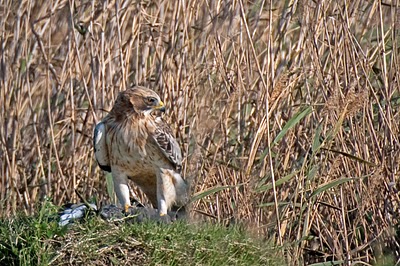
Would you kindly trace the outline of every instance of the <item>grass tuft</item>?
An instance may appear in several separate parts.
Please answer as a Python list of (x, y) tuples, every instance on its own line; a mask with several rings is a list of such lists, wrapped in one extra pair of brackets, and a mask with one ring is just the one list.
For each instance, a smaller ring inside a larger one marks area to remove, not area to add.
[(8, 219), (6, 218), (0, 218), (0, 265), (46, 265), (51, 260), (53, 248), (51, 243), (49, 240), (65, 233), (65, 228), (60, 228), (58, 225), (56, 207), (49, 202), (45, 201), (37, 214), (33, 216), (28, 216), (24, 214), (21, 214)]
[(226, 227), (215, 224), (192, 225), (182, 221), (171, 224), (161, 224), (149, 221), (144, 223), (121, 223), (115, 224), (106, 222), (98, 217), (90, 217), (69, 227), (59, 228), (57, 222), (54, 218), (54, 207), (49, 208), (42, 208), (38, 214), (33, 216), (18, 215), (13, 219), (1, 219), (0, 224), (0, 265), (7, 265), (231, 265), (283, 265), (282, 258), (278, 257), (279, 249), (275, 249), (272, 244), (266, 241), (252, 238), (244, 230), (237, 226)]

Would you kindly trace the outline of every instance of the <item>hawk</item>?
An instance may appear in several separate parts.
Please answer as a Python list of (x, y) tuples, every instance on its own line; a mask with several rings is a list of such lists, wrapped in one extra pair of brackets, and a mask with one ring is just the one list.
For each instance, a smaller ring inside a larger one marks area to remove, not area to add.
[(159, 96), (153, 90), (138, 86), (120, 92), (112, 109), (104, 119), (96, 125), (94, 132), (94, 150), (96, 159), (101, 169), (112, 173), (115, 192), (120, 203), (127, 213), (131, 205), (129, 194), (128, 179), (132, 180), (145, 194), (154, 207), (158, 208), (159, 215), (164, 216), (173, 207), (185, 206), (187, 198), (187, 184), (180, 174), (182, 163), (182, 155), (181, 150), (170, 128), (161, 117), (153, 114), (154, 111), (165, 112), (165, 107)]

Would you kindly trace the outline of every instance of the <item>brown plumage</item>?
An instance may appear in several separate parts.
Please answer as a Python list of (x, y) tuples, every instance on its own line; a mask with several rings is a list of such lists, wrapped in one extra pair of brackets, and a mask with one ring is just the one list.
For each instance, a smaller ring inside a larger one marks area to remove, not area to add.
[(135, 87), (120, 93), (110, 113), (96, 126), (94, 134), (94, 142), (95, 156), (101, 168), (112, 173), (115, 192), (121, 204), (126, 210), (130, 207), (128, 179), (131, 179), (146, 195), (153, 205), (158, 207), (160, 215), (165, 215), (172, 206), (181, 206), (186, 203), (187, 191), (187, 186), (180, 174), (182, 159), (181, 150), (170, 128), (160, 117), (155, 116), (151, 113), (156, 110), (164, 111), (165, 107), (159, 96), (152, 90), (142, 87)]

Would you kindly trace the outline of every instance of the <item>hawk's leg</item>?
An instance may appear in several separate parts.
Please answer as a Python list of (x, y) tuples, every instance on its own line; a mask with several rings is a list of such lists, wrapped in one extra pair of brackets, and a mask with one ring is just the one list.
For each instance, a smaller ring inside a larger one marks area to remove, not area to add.
[(175, 201), (176, 199), (176, 193), (175, 186), (173, 180), (173, 171), (168, 169), (161, 169), (161, 170), (157, 175), (157, 198), (158, 208), (160, 216), (162, 216), (167, 215), (168, 211)]
[(129, 209), (131, 205), (129, 196), (129, 192), (128, 179), (126, 175), (118, 171), (113, 169), (112, 173), (113, 177), (114, 186), (114, 190), (121, 205), (125, 212), (128, 213)]
[(168, 211), (168, 205), (166, 201), (164, 194), (163, 196), (162, 190), (158, 184), (157, 189), (157, 199), (158, 205), (159, 215), (162, 216), (166, 215)]

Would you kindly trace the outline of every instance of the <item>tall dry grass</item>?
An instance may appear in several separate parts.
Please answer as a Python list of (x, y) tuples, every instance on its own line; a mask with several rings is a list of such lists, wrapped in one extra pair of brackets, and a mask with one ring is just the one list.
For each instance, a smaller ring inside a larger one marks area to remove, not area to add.
[(168, 106), (166, 118), (172, 125), (184, 152), (184, 174), (192, 183), (194, 195), (199, 199), (193, 202), (193, 210), (225, 224), (243, 222), (256, 233), (273, 239), (285, 247), (288, 264), (300, 264), (329, 260), (342, 261), (347, 265), (359, 261), (369, 264), (379, 261), (381, 255), (393, 255), (393, 259), (399, 258), (399, 125), (399, 38), (400, 14), (398, 1), (242, 1), (209, 1), (205, 0), (169, 1), (102, 1), (28, 0), (14, 1), (0, 0), (0, 7), (0, 109), (0, 214), (8, 215), (20, 210), (31, 212), (34, 205), (45, 197), (50, 197), (57, 205), (76, 200), (76, 190), (87, 197), (96, 196), (99, 201), (108, 202), (104, 174), (93, 161), (92, 132), (94, 126), (110, 109), (118, 92), (133, 84), (145, 85), (158, 91)]

